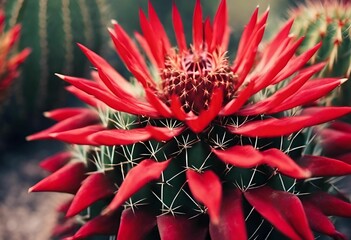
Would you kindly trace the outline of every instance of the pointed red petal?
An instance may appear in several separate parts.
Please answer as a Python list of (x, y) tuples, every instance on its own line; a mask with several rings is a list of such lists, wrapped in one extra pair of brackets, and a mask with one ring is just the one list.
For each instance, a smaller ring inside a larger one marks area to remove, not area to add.
[(210, 19), (211, 18), (207, 17), (204, 22), (204, 27), (203, 32), (204, 30), (204, 39), (205, 37), (204, 41), (206, 42), (207, 46), (211, 46), (212, 41), (213, 37), (213, 31)]
[(76, 97), (80, 100), (88, 105), (92, 106), (93, 107), (98, 108), (100, 101), (98, 100), (94, 97), (79, 89), (72, 85), (65, 87), (65, 89)]
[(339, 131), (331, 129), (321, 129), (323, 130), (317, 132), (320, 138), (320, 142), (323, 147), (323, 152), (328, 155), (332, 155), (333, 156), (346, 153), (350, 151), (351, 149), (351, 145), (349, 144), (351, 141), (351, 134), (343, 131)]
[(264, 163), (272, 167), (275, 167), (279, 169), (277, 170), (285, 175), (298, 179), (305, 179), (311, 177), (311, 173), (308, 169), (304, 169), (297, 165), (295, 161), (285, 154), (280, 150), (275, 148), (271, 148), (262, 152), (263, 158)]
[(221, 1), (214, 19), (213, 26), (213, 36), (212, 43), (210, 47), (211, 50), (210, 51), (214, 50), (214, 48), (220, 46), (223, 40), (223, 38), (225, 35), (225, 33), (228, 21), (228, 13), (227, 9), (226, 0), (223, 0)]
[(54, 125), (47, 129), (32, 135), (26, 137), (28, 138), (25, 138), (29, 141), (43, 139), (47, 139), (51, 138), (50, 134), (55, 132), (59, 132), (80, 128), (89, 125), (94, 124), (99, 121), (99, 117), (98, 116), (95, 112), (91, 111), (89, 112), (83, 113), (63, 120)]
[(235, 73), (239, 66), (243, 56), (246, 48), (249, 43), (250, 43), (250, 39), (257, 22), (258, 12), (258, 10), (260, 9), (256, 8), (250, 19), (249, 23), (246, 25), (240, 39), (237, 54), (237, 56), (233, 65), (233, 71), (234, 69)]
[(174, 137), (179, 135), (184, 129), (184, 127), (173, 128), (163, 127), (157, 127), (149, 125), (144, 128), (132, 129), (128, 130), (120, 129), (105, 130), (97, 132), (89, 136), (88, 140), (92, 143), (109, 146), (116, 145), (126, 145), (148, 140), (151, 139), (155, 139), (159, 141), (167, 141)]
[(247, 240), (246, 225), (243, 211), (242, 206), (242, 194), (239, 189), (235, 189), (234, 191), (226, 193), (223, 198), (219, 222), (217, 225), (210, 223), (210, 235), (212, 240)]
[(289, 238), (294, 239), (307, 239), (313, 240), (314, 238), (309, 226), (302, 204), (299, 199), (293, 194), (287, 192), (279, 191), (274, 190), (267, 186), (264, 186), (244, 192), (244, 196), (248, 201), (255, 209), (258, 212), (276, 228)]
[(42, 168), (50, 172), (54, 172), (61, 168), (65, 165), (70, 161), (72, 155), (71, 152), (60, 152), (56, 154), (48, 157), (41, 161), (39, 165)]
[(72, 144), (89, 145), (91, 144), (94, 145), (94, 141), (92, 142), (89, 138), (89, 136), (97, 132), (99, 132), (107, 128), (99, 124), (95, 125), (87, 126), (85, 127), (67, 131), (52, 133), (48, 135), (53, 139), (59, 140), (68, 143)]
[(98, 216), (87, 222), (77, 231), (73, 237), (73, 239), (85, 239), (88, 237), (96, 235), (115, 235), (119, 225), (120, 212), (116, 212), (115, 214), (109, 215)]
[(164, 28), (158, 17), (156, 12), (153, 7), (150, 1), (150, 0), (148, 2), (148, 12), (150, 23), (150, 24), (153, 28), (155, 33), (159, 36), (162, 41), (163, 48), (165, 48), (165, 53), (167, 54), (171, 47), (168, 37)]
[(256, 115), (263, 114), (267, 112), (271, 109), (276, 107), (281, 108), (282, 102), (292, 95), (296, 93), (319, 69), (313, 69), (310, 71), (304, 71), (303, 73), (299, 74), (292, 79), (288, 85), (278, 90), (271, 96), (256, 103), (252, 105), (249, 105), (245, 107), (238, 112), (239, 115)]
[(309, 170), (312, 174), (313, 177), (326, 176), (331, 176), (329, 177), (347, 175), (351, 174), (351, 165), (339, 160), (320, 156), (305, 155), (299, 160), (299, 165), (304, 168)]
[(27, 191), (32, 192), (37, 192), (46, 191), (55, 192), (72, 193), (72, 194), (76, 193), (85, 177), (86, 177), (86, 168), (84, 162), (75, 162), (67, 164), (63, 167), (42, 180), (36, 184)]
[[(291, 60), (286, 66), (284, 69), (284, 71), (282, 71), (278, 74), (273, 82), (273, 84), (275, 84), (285, 79), (290, 76), (294, 73), (299, 70), (303, 67), (306, 66), (307, 63), (316, 52), (320, 49), (321, 45), (321, 43), (318, 44), (300, 55), (295, 58), (291, 59)], [(323, 67), (325, 64), (326, 63), (322, 63)]]
[(177, 127), (173, 128), (163, 127), (157, 127), (149, 125), (148, 125), (144, 128), (151, 134), (152, 138), (158, 141), (167, 141), (177, 136), (183, 132), (185, 128), (186, 127)]
[(117, 238), (119, 240), (141, 240), (145, 239), (146, 235), (155, 227), (156, 223), (156, 217), (152, 214), (146, 211), (138, 210), (134, 212), (130, 209), (127, 209), (122, 212)]
[(210, 104), (207, 110), (202, 111), (199, 116), (193, 117), (186, 119), (186, 123), (193, 132), (198, 133), (199, 133), (205, 129), (215, 117), (217, 117), (219, 112), (220, 112), (222, 105), (223, 97), (223, 93), (221, 89), (216, 89), (213, 94)]
[(220, 180), (214, 172), (210, 171), (206, 171), (202, 173), (199, 173), (193, 170), (189, 169), (186, 172), (187, 181), (192, 194), (196, 200), (203, 203), (208, 209), (209, 214), (212, 224), (218, 224), (219, 222), (221, 204), (222, 192), (222, 188)]
[(252, 146), (251, 145), (239, 146), (237, 145), (224, 150), (220, 150), (212, 149), (212, 150), (218, 158), (227, 164), (230, 164), (234, 166), (245, 168), (250, 168), (254, 167), (263, 163), (263, 157), (261, 153)]
[(163, 51), (162, 44), (162, 40), (156, 34), (150, 23), (148, 21), (143, 11), (140, 8), (139, 13), (140, 25), (144, 36), (157, 63), (159, 68), (163, 68), (164, 66), (164, 61), (163, 56), (164, 58)]
[(181, 53), (187, 49), (184, 31), (182, 20), (178, 10), (174, 2), (173, 1), (172, 13), (172, 17), (174, 30), (178, 46), (179, 50), (180, 54)]
[(74, 116), (77, 115), (88, 112), (92, 112), (92, 110), (88, 108), (80, 108), (76, 107), (78, 108), (61, 108), (49, 111), (44, 113), (44, 116), (48, 118), (52, 119), (56, 121), (61, 121)]
[(196, 0), (196, 1), (193, 18), (193, 25), (192, 29), (193, 33), (193, 41), (194, 47), (196, 51), (199, 51), (203, 42), (203, 29), (202, 10), (200, 0)]
[(338, 118), (351, 112), (351, 107), (314, 107), (304, 111), (304, 114), (300, 116), (288, 117), (277, 119), (274, 118), (270, 119), (256, 121), (250, 122), (239, 127), (228, 126), (228, 130), (233, 133), (251, 137), (275, 137), (287, 135), (298, 131), (304, 128), (316, 125), (330, 121)]
[(139, 44), (154, 67), (157, 68), (157, 66), (158, 66), (156, 61), (146, 40), (140, 33), (136, 32), (135, 31), (134, 35)]
[(158, 229), (160, 234), (160, 238), (163, 240), (205, 240), (207, 233), (207, 227), (202, 226), (196, 219), (189, 219), (183, 216), (178, 216), (162, 215), (157, 217), (157, 221)]
[[(331, 91), (342, 84), (344, 81), (344, 79), (339, 79), (332, 78), (328, 79), (318, 80), (318, 79), (309, 82), (303, 86), (300, 90), (293, 95), (287, 98), (280, 104), (266, 112), (268, 113), (276, 113), (284, 110), (291, 109), (298, 106), (302, 106), (313, 102), (327, 95)], [(311, 82), (317, 82), (318, 86), (311, 86)]]
[(115, 89), (116, 90), (124, 92), (124, 94), (131, 96), (134, 96), (132, 88), (132, 85), (117, 72), (116, 71), (107, 61), (100, 56), (83, 45), (82, 44), (78, 44), (78, 45), (82, 52), (86, 55), (89, 60), (96, 68), (101, 69), (103, 70), (105, 74), (110, 78), (108, 79), (114, 79), (114, 82), (105, 82), (106, 85), (113, 93)]
[(170, 107), (173, 114), (178, 120), (183, 121), (187, 118), (187, 114), (184, 111), (182, 105), (178, 96), (174, 95), (172, 95), (171, 98), (171, 105)]
[(107, 214), (119, 208), (124, 202), (145, 185), (151, 181), (159, 179), (162, 173), (167, 167), (171, 160), (169, 160), (162, 162), (156, 162), (150, 159), (146, 159), (141, 162), (135, 167), (134, 167), (128, 172), (117, 193), (112, 201), (103, 212), (103, 214)]
[(346, 202), (334, 196), (324, 192), (316, 192), (318, 193), (313, 193), (313, 194), (303, 198), (303, 203), (308, 202), (322, 211), (324, 215), (330, 216), (351, 217), (351, 203)]
[(68, 217), (72, 217), (88, 207), (95, 202), (108, 196), (112, 196), (116, 190), (114, 184), (104, 173), (100, 172), (95, 172), (87, 177), (83, 182), (81, 186), (76, 194), (70, 207), (66, 215)]
[(155, 95), (152, 90), (148, 89), (146, 91), (146, 96), (148, 101), (160, 114), (162, 116), (166, 118), (170, 118), (173, 116), (171, 111), (170, 108)]
[(342, 234), (336, 230), (331, 220), (326, 216), (317, 208), (311, 204), (307, 203), (303, 203), (304, 209), (310, 225), (312, 230), (333, 237), (334, 239), (345, 240), (346, 240), (346, 237)]
[[(141, 115), (153, 117), (158, 117), (159, 113), (150, 105), (147, 102), (143, 102), (135, 98), (131, 99), (125, 97), (121, 98), (113, 94), (100, 86), (96, 82), (88, 81), (84, 79), (67, 76), (59, 75), (64, 81), (68, 82), (88, 94), (92, 95), (110, 107), (118, 111), (130, 113), (136, 115)], [(101, 70), (101, 74), (103, 77), (103, 73)]]
[(222, 116), (228, 116), (233, 114), (237, 112), (247, 101), (252, 95), (253, 88), (254, 86), (254, 82), (250, 82), (246, 87), (246, 88), (239, 93), (238, 97), (232, 100), (228, 103), (225, 106), (220, 112), (219, 115)]

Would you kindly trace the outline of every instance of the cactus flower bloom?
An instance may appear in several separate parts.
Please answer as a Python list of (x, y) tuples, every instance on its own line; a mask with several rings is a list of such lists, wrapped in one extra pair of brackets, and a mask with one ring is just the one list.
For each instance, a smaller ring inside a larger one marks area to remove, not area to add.
[(260, 59), (256, 55), (266, 27), (268, 10), (259, 18), (257, 8), (242, 33), (234, 61), (230, 59), (228, 45), (230, 33), (226, 2), (222, 0), (213, 21), (203, 17), (200, 1), (196, 1), (192, 26), (192, 44), (186, 42), (180, 13), (174, 4), (172, 16), (177, 46), (172, 45), (153, 7), (149, 4), (148, 17), (140, 10), (141, 33), (135, 33), (136, 44), (116, 21), (109, 31), (117, 52), (135, 81), (129, 82), (111, 67), (104, 59), (82, 45), (79, 46), (96, 69), (92, 74), (92, 80), (62, 75), (57, 75), (71, 85), (67, 89), (87, 104), (90, 108), (62, 108), (44, 114), (59, 122), (50, 128), (30, 136), (27, 140), (54, 139), (71, 144), (70, 150), (60, 153), (45, 160), (41, 165), (52, 173), (29, 190), (32, 191), (54, 191), (70, 193), (75, 195), (66, 210), (66, 217), (73, 218), (81, 212), (85, 218), (71, 224), (82, 224), (79, 230), (70, 232), (70, 239), (82, 239), (94, 235), (115, 235), (119, 239), (212, 239), (216, 240), (229, 239), (267, 238), (314, 239), (313, 232), (346, 239), (335, 227), (328, 216), (351, 217), (351, 204), (324, 190), (330, 187), (327, 177), (351, 174), (350, 162), (313, 154), (319, 145), (313, 141), (312, 127), (351, 113), (351, 107), (304, 107), (324, 96), (346, 80), (336, 78), (310, 79), (324, 67), (324, 63), (304, 67), (322, 45), (318, 44), (299, 55), (295, 53), (303, 40), (289, 34), (293, 22), (289, 21), (263, 50)]

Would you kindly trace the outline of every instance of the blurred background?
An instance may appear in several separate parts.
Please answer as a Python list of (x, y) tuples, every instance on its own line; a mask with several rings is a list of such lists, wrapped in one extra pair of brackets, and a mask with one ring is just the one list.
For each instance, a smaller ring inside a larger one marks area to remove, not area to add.
[[(49, 126), (54, 123), (44, 118), (42, 113), (58, 107), (79, 105), (79, 102), (67, 93), (63, 81), (54, 76), (54, 72), (88, 78), (90, 67), (76, 45), (79, 42), (100, 53), (124, 75), (128, 77), (128, 73), (115, 54), (107, 35), (107, 29), (111, 19), (116, 19), (131, 35), (135, 31), (140, 31), (138, 15), (139, 8), (147, 10), (147, 1), (142, 0), (1, 0), (0, 6), (6, 15), (6, 30), (18, 23), (22, 25), (21, 39), (17, 45), (19, 51), (26, 47), (32, 48), (32, 53), (23, 65), (19, 76), (6, 94), (6, 99), (0, 106), (0, 239), (13, 239), (43, 240), (48, 239), (55, 220), (55, 208), (62, 198), (68, 196), (48, 193), (27, 193), (29, 187), (44, 177), (46, 173), (37, 166), (39, 161), (65, 147), (57, 143), (49, 141), (33, 142), (26, 142), (24, 137)], [(243, 28), (258, 4), (261, 13), (270, 7), (270, 15), (265, 38), (269, 38), (278, 28), (286, 18), (289, 8), (296, 6), (297, 0), (252, 0), (248, 1), (234, 0), (228, 0), (230, 23), (232, 30), (230, 46), (230, 51), (234, 53)], [(173, 31), (171, 19), (171, 0), (151, 0), (151, 1), (169, 34), (173, 39)], [(175, 1), (184, 19), (188, 40), (191, 36), (191, 23), (193, 9), (195, 1)], [(218, 5), (218, 0), (202, 0), (204, 14), (213, 17)]]

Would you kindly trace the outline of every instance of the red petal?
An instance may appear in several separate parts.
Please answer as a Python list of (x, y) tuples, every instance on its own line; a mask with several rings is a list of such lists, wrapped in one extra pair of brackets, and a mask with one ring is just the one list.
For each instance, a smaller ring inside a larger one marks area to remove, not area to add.
[[(275, 92), (273, 95), (252, 105), (249, 105), (240, 110), (238, 114), (243, 115), (256, 115), (263, 114), (267, 112), (271, 109), (276, 107), (281, 108), (282, 102), (292, 95), (296, 93), (319, 69), (314, 69), (314, 68), (310, 71), (304, 71), (303, 73), (299, 74), (292, 79), (288, 85)], [(286, 110), (291, 108), (287, 108)]]
[(77, 115), (84, 113), (93, 112), (91, 109), (87, 108), (60, 108), (58, 109), (46, 112), (44, 114), (45, 117), (52, 119), (56, 121), (61, 121), (74, 116)]
[(98, 100), (94, 97), (79, 89), (71, 85), (64, 88), (66, 89), (66, 90), (74, 95), (80, 100), (85, 103), (93, 107), (98, 108), (100, 101)]
[(346, 240), (346, 237), (342, 234), (336, 230), (331, 220), (327, 217), (317, 208), (311, 204), (305, 203), (303, 203), (304, 209), (310, 225), (312, 230), (332, 237), (335, 239), (339, 239)]
[(73, 239), (85, 239), (88, 237), (96, 235), (115, 235), (119, 225), (119, 218), (120, 213), (116, 212), (115, 214), (109, 215), (98, 216), (87, 222), (77, 231), (73, 237)]
[(164, 49), (165, 47), (165, 53), (168, 53), (169, 49), (170, 51), (171, 46), (167, 35), (162, 24), (159, 19), (156, 12), (153, 7), (150, 1), (150, 0), (148, 2), (148, 13), (151, 27), (152, 26), (154, 30), (154, 31), (157, 35), (161, 39), (163, 44), (162, 45)]
[(86, 177), (86, 168), (84, 162), (75, 162), (67, 164), (63, 167), (42, 180), (36, 184), (27, 191), (32, 192), (37, 192), (46, 191), (55, 192), (72, 193), (72, 194), (76, 193), (85, 177)]
[(61, 168), (65, 165), (70, 161), (72, 155), (71, 152), (61, 152), (46, 158), (39, 163), (40, 167), (50, 172), (54, 172)]
[(219, 222), (221, 204), (222, 192), (222, 188), (220, 180), (214, 172), (210, 171), (206, 171), (202, 173), (202, 174), (190, 169), (189, 168), (186, 172), (187, 181), (192, 194), (196, 200), (202, 202), (208, 209), (209, 214), (212, 224), (218, 224)]
[(166, 118), (170, 118), (172, 117), (172, 113), (169, 107), (163, 102), (154, 94), (152, 90), (148, 89), (147, 88), (146, 93), (147, 99), (150, 104), (160, 113), (160, 115)]
[[(149, 86), (155, 86), (155, 84), (152, 80), (151, 76), (144, 60), (132, 41), (122, 29), (118, 24), (115, 24), (115, 33), (111, 29), (109, 30), (110, 36), (114, 44), (117, 51), (124, 63), (127, 68), (135, 77), (142, 85), (145, 89)], [(114, 85), (114, 81), (110, 81), (107, 86), (113, 91), (114, 90), (110, 87)], [(119, 90), (123, 90), (118, 85), (115, 89), (116, 90), (121, 91)], [(98, 70), (105, 70), (102, 67)], [(115, 80), (112, 77), (111, 79)], [(106, 83), (108, 82), (103, 81)]]
[(247, 101), (252, 95), (253, 88), (254, 86), (254, 82), (250, 82), (246, 87), (246, 88), (239, 93), (238, 97), (232, 100), (228, 103), (226, 105), (220, 112), (219, 115), (222, 116), (226, 116), (231, 115), (237, 112)]
[(103, 214), (107, 214), (119, 208), (124, 202), (145, 185), (151, 181), (159, 179), (162, 173), (167, 167), (171, 160), (169, 160), (162, 162), (156, 162), (150, 159), (141, 161), (136, 167), (134, 167), (128, 172), (117, 193), (112, 201), (103, 212)]
[(106, 128), (99, 124), (97, 125), (93, 125), (85, 127), (67, 131), (52, 133), (48, 135), (52, 138), (68, 143), (72, 144), (87, 145), (94, 144), (89, 138), (90, 135), (103, 130), (106, 129)]
[(213, 26), (213, 36), (212, 43), (210, 48), (211, 50), (210, 51), (214, 50), (214, 48), (220, 46), (223, 40), (223, 38), (225, 35), (225, 31), (227, 26), (228, 18), (228, 14), (227, 9), (226, 0), (223, 0), (221, 1), (214, 19)]
[[(344, 81), (344, 79), (329, 78), (329, 79), (318, 80), (310, 81), (306, 84), (297, 92), (293, 95), (285, 99), (282, 103), (278, 105), (274, 108), (266, 113), (276, 113), (284, 110), (291, 109), (298, 106), (302, 106), (313, 102), (328, 94), (331, 91), (342, 84)], [(318, 86), (312, 86), (308, 83), (313, 83), (317, 81)]]
[(193, 18), (193, 25), (192, 29), (193, 33), (193, 42), (195, 50), (198, 51), (200, 50), (201, 46), (203, 43), (203, 29), (202, 10), (200, 0), (196, 0), (196, 1)]
[(351, 144), (349, 144), (351, 141), (351, 134), (346, 132), (334, 130), (332, 129), (323, 129), (317, 133), (320, 135), (321, 140), (320, 142), (323, 147), (323, 152), (328, 155), (333, 155), (333, 156), (346, 153), (350, 151), (351, 149)]
[(138, 210), (134, 213), (131, 209), (127, 209), (122, 212), (117, 238), (119, 240), (141, 240), (145, 239), (145, 236), (155, 227), (156, 223), (156, 217), (153, 215), (145, 211)]
[(240, 134), (245, 136), (254, 137), (277, 137), (291, 134), (300, 130), (304, 128), (316, 125), (330, 121), (338, 118), (351, 112), (351, 108), (347, 107), (314, 107), (304, 111), (310, 115), (305, 114), (301, 116), (287, 117), (279, 119), (274, 118), (263, 120), (249, 122), (239, 127), (228, 126), (229, 131), (235, 134)]
[(205, 240), (207, 233), (207, 227), (202, 226), (194, 219), (189, 219), (183, 216), (178, 216), (162, 215), (157, 217), (157, 221), (158, 229), (160, 234), (160, 238), (163, 240)]
[(211, 150), (215, 153), (217, 157), (227, 164), (230, 164), (234, 166), (245, 168), (250, 168), (254, 167), (263, 163), (263, 157), (261, 153), (252, 146), (250, 145), (246, 145), (244, 146), (234, 146), (224, 150), (219, 150), (213, 149)]
[(247, 240), (246, 226), (245, 221), (244, 215), (242, 207), (242, 192), (238, 189), (236, 189), (228, 194), (224, 194), (223, 200), (221, 204), (221, 211), (219, 221), (217, 225), (210, 223), (210, 235), (212, 240)]
[(32, 135), (26, 137), (28, 138), (25, 138), (29, 141), (43, 139), (47, 139), (51, 138), (50, 134), (55, 132), (59, 132), (80, 128), (89, 125), (94, 124), (99, 120), (98, 115), (94, 112), (90, 111), (90, 112), (83, 113), (79, 115), (76, 115), (72, 117), (59, 122), (51, 127), (47, 129)]
[(104, 174), (106, 173), (99, 172), (95, 172), (87, 177), (83, 182), (81, 186), (76, 194), (70, 207), (66, 215), (67, 217), (71, 217), (77, 214), (88, 207), (95, 202), (108, 196), (112, 196), (116, 189), (113, 182)]
[(236, 72), (238, 68), (239, 67), (246, 49), (247, 47), (250, 43), (250, 39), (252, 39), (251, 35), (252, 35), (257, 22), (258, 12), (258, 7), (257, 7), (251, 17), (249, 22), (245, 27), (240, 39), (237, 54), (237, 56), (233, 65), (233, 71), (235, 71)]
[(172, 95), (171, 98), (171, 105), (170, 107), (173, 114), (178, 120), (183, 121), (186, 119), (187, 115), (184, 111), (182, 107), (182, 105), (178, 96), (174, 95)]
[(150, 48), (157, 63), (159, 68), (163, 68), (164, 66), (163, 51), (162, 44), (162, 40), (156, 34), (150, 23), (148, 21), (143, 11), (140, 8), (139, 13), (140, 25), (144, 36)]
[(157, 68), (157, 66), (158, 66), (156, 61), (146, 40), (140, 33), (136, 32), (134, 33), (136, 40), (137, 40), (139, 44), (142, 48), (146, 55), (147, 56), (154, 67)]
[(167, 128), (169, 127), (157, 127), (149, 125), (148, 125), (144, 128), (151, 134), (152, 138), (158, 141), (167, 141), (177, 136), (183, 132), (185, 128), (186, 127)]
[(265, 186), (243, 192), (245, 196), (248, 201), (255, 209), (258, 212), (276, 228), (288, 237), (292, 239), (307, 239), (313, 240), (314, 238), (309, 226), (307, 220), (302, 204), (299, 199), (293, 194), (287, 192), (279, 191), (274, 190), (267, 186)]
[(113, 92), (116, 90), (122, 92), (126, 95), (130, 96), (134, 96), (133, 92), (132, 88), (133, 89), (132, 85), (117, 72), (115, 70), (107, 61), (97, 54), (84, 46), (80, 44), (78, 44), (78, 45), (82, 52), (86, 55), (89, 60), (96, 68), (101, 69), (104, 71), (104, 72), (109, 78), (115, 80), (112, 82), (105, 82), (106, 86)]
[[(320, 43), (306, 51), (300, 55), (292, 59), (289, 62), (284, 69), (284, 70), (279, 73), (275, 78), (272, 84), (276, 84), (290, 76), (297, 71), (304, 67), (311, 58), (320, 48), (322, 44)], [(320, 65), (325, 67), (325, 63), (321, 63)], [(313, 66), (318, 66), (319, 64), (315, 65)]]
[(303, 198), (303, 203), (308, 202), (322, 211), (324, 215), (330, 216), (351, 217), (351, 204), (340, 199), (334, 196), (327, 193), (322, 192), (318, 192)]
[(89, 136), (89, 141), (93, 142), (96, 144), (109, 146), (116, 145), (126, 145), (136, 143), (142, 141), (146, 141), (150, 139), (155, 139), (161, 141), (167, 141), (176, 136), (180, 134), (184, 129), (184, 127), (175, 128), (161, 127), (156, 127), (149, 125), (144, 128), (132, 129), (129, 130), (119, 129), (106, 130), (95, 133)]
[(279, 171), (285, 175), (298, 179), (303, 179), (311, 177), (311, 173), (308, 169), (303, 169), (295, 163), (295, 161), (285, 154), (280, 150), (275, 148), (271, 148), (262, 152), (263, 158), (264, 163), (272, 167), (276, 167)]
[(179, 50), (180, 54), (181, 53), (187, 49), (184, 31), (182, 20), (178, 10), (174, 2), (173, 1), (172, 13), (172, 17), (174, 30), (176, 37), (177, 42)]
[(222, 105), (223, 98), (223, 94), (221, 89), (216, 89), (213, 94), (212, 97), (210, 104), (207, 110), (202, 111), (197, 117), (193, 117), (186, 119), (186, 122), (189, 127), (193, 132), (198, 133), (199, 133), (205, 129), (215, 117), (217, 117), (219, 112), (220, 112)]
[(264, 88), (272, 84), (274, 79), (283, 69), (294, 55), (297, 49), (301, 44), (303, 42), (304, 38), (300, 38), (300, 39), (286, 49), (285, 49), (283, 53), (275, 58), (273, 62), (265, 66), (264, 70), (263, 68), (263, 72), (257, 73), (261, 76), (256, 80), (255, 90), (254, 88), (254, 93), (258, 92)]
[[(129, 100), (125, 98), (119, 98), (118, 96), (114, 95), (94, 82), (92, 81), (87, 81), (83, 79), (79, 78), (72, 77), (60, 75), (63, 80), (68, 82), (83, 91), (87, 93), (92, 95), (107, 105), (116, 110), (129, 113), (136, 115), (141, 115), (153, 117), (158, 117), (159, 113), (150, 105), (148, 103), (133, 99), (134, 100), (129, 102)], [(103, 72), (100, 73), (103, 74)], [(126, 103), (127, 100), (127, 105)]]
[(304, 155), (299, 162), (299, 165), (304, 168), (309, 170), (312, 174), (313, 177), (326, 176), (331, 176), (329, 177), (347, 175), (351, 174), (351, 165), (339, 160), (325, 157), (321, 156), (318, 156)]
[[(204, 22), (204, 35), (205, 41), (207, 45), (207, 46), (211, 46), (211, 45), (213, 38), (213, 31), (212, 26), (210, 20), (210, 19), (211, 18), (207, 17)], [(212, 51), (211, 49), (210, 51)]]

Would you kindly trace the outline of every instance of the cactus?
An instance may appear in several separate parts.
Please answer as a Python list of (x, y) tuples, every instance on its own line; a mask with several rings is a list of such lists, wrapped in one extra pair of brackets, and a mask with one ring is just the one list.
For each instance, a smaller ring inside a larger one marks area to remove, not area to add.
[(15, 26), (7, 32), (5, 32), (4, 27), (5, 21), (5, 17), (4, 12), (0, 11), (0, 70), (0, 105), (4, 101), (8, 94), (8, 88), (12, 85), (15, 78), (19, 75), (18, 68), (24, 61), (27, 57), (30, 52), (31, 51), (27, 48), (23, 50), (19, 53), (14, 53), (13, 49), (15, 45), (19, 39), (20, 35), (20, 25)]
[[(3, 132), (10, 132), (10, 137), (20, 139), (34, 129), (44, 123), (40, 117), (33, 118), (45, 110), (60, 106), (68, 102), (69, 95), (65, 92), (63, 83), (55, 79), (54, 72), (65, 72), (77, 75), (83, 75), (88, 69), (87, 62), (82, 54), (77, 50), (76, 43), (80, 41), (96, 51), (101, 49), (107, 38), (105, 29), (110, 18), (108, 1), (102, 0), (53, 0), (40, 0), (36, 1), (26, 0), (12, 0), (10, 1), (2, 1), (2, 6), (8, 17), (6, 24), (8, 29), (18, 23), (22, 23), (22, 37), (18, 45), (20, 49), (27, 46), (32, 49), (32, 53), (24, 64), (21, 77), (11, 89), (9, 98), (0, 111), (1, 117), (1, 133), (3, 140), (7, 134)], [(27, 126), (19, 130), (18, 126)]]
[[(298, 36), (306, 36), (305, 40), (297, 52), (301, 53), (317, 43), (322, 41), (322, 47), (311, 61), (312, 63), (317, 62), (322, 62), (326, 61), (327, 65), (320, 75), (326, 77), (330, 76), (335, 77), (343, 77), (350, 78), (351, 68), (351, 3), (347, 1), (330, 0), (316, 1), (307, 0), (306, 3), (301, 3), (297, 8), (290, 10), (290, 17), (296, 20), (291, 31)], [(340, 90), (333, 93), (327, 100), (326, 104), (351, 105), (351, 88), (350, 81), (342, 86)]]
[[(229, 27), (226, 0), (221, 1), (213, 21), (208, 18), (204, 21), (200, 1), (196, 0), (193, 18), (193, 37), (190, 47), (185, 39), (182, 19), (175, 3), (171, 9), (177, 47), (173, 47), (152, 5), (148, 5), (148, 17), (140, 10), (141, 33), (135, 33), (136, 44), (116, 21), (110, 34), (118, 54), (134, 78), (130, 83), (110, 66), (106, 60), (84, 46), (79, 46), (93, 66), (92, 80), (64, 75), (57, 75), (70, 85), (67, 89), (90, 107), (61, 108), (46, 112), (45, 116), (58, 122), (50, 128), (28, 136), (28, 140), (52, 139), (68, 143), (66, 150), (41, 161), (41, 167), (52, 173), (28, 191), (53, 191), (73, 194), (73, 199), (60, 208), (66, 215), (54, 232), (55, 236), (70, 239), (84, 239), (98, 235), (105, 235), (109, 239), (184, 239), (313, 239), (322, 234), (338, 239), (347, 239), (334, 226), (328, 216), (351, 217), (351, 204), (338, 196), (330, 177), (351, 175), (350, 159), (339, 160), (319, 155), (325, 145), (315, 142), (315, 126), (324, 129), (322, 124), (351, 113), (351, 107), (301, 107), (318, 100), (343, 83), (345, 79), (333, 78), (309, 80), (325, 67), (324, 63), (305, 65), (320, 48), (321, 44), (313, 46), (296, 57), (295, 52), (304, 39), (296, 39), (290, 35), (292, 21), (287, 22), (276, 36), (266, 45), (258, 62), (256, 56), (268, 17), (268, 10), (259, 18), (257, 7), (242, 34), (234, 62), (228, 58)], [(139, 46), (145, 53), (145, 57), (140, 53)]]

